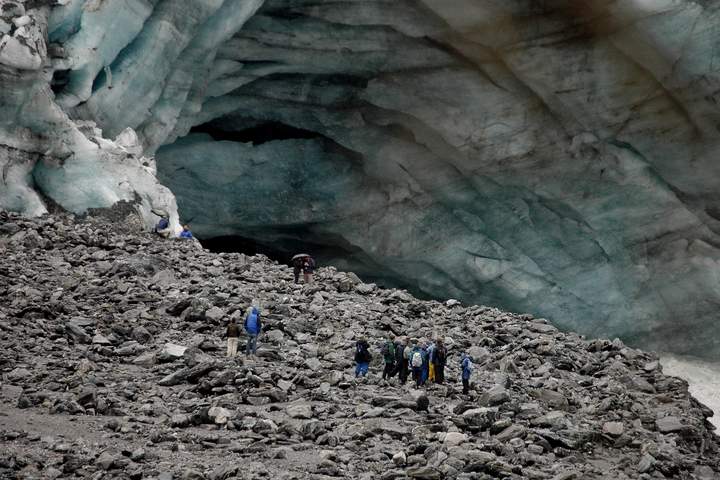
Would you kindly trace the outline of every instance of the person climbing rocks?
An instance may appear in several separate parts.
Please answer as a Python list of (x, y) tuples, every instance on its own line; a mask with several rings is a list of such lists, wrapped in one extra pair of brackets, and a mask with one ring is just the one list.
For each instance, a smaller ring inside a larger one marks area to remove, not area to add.
[(173, 234), (172, 229), (170, 226), (169, 217), (166, 213), (162, 213), (160, 219), (156, 225), (153, 232), (164, 238), (168, 238)]
[(253, 302), (252, 306), (248, 308), (244, 322), (244, 328), (248, 337), (246, 347), (246, 355), (255, 355), (257, 348), (257, 340), (262, 330), (261, 316), (258, 308), (254, 302)]
[(404, 351), (407, 342), (407, 338), (403, 338), (398, 335), (395, 342), (395, 370), (392, 375), (398, 374), (398, 379), (400, 384), (404, 384), (406, 382), (408, 373), (407, 362), (404, 356)]
[(227, 342), (227, 357), (235, 357), (237, 353), (239, 337), (239, 330), (238, 326), (233, 319), (229, 319), (226, 332)]
[(393, 376), (395, 369), (395, 344), (389, 336), (386, 340), (381, 349), (381, 352), (383, 356), (384, 366), (382, 377), (383, 380), (388, 380)]
[(416, 384), (416, 389), (423, 385), (422, 379), (423, 361), (423, 352), (420, 346), (415, 342), (413, 342), (413, 346), (411, 351), (409, 355), (409, 364), (412, 370), (412, 377)]
[(464, 353), (461, 359), (462, 378), (463, 390), (463, 394), (466, 395), (469, 393), (469, 383), (473, 368), (472, 358), (466, 353)]
[(302, 268), (304, 280), (304, 284), (311, 284), (313, 279), (313, 275), (315, 268), (315, 262), (313, 258), (308, 256), (304, 258)]
[(180, 240), (181, 239), (192, 239), (194, 238), (189, 228), (189, 225), (185, 224), (187, 225), (183, 225), (182, 230), (179, 235)]
[(354, 359), (356, 363), (355, 376), (358, 377), (367, 375), (372, 356), (369, 350), (370, 347), (366, 339), (362, 337), (356, 342)]
[(438, 384), (442, 384), (444, 381), (444, 369), (446, 364), (447, 354), (446, 348), (442, 339), (438, 338), (430, 361), (434, 371), (434, 381)]

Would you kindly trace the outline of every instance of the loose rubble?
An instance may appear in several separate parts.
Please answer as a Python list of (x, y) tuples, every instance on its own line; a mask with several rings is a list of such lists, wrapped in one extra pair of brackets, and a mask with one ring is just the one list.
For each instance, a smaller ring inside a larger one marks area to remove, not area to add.
[[(291, 269), (261, 256), (210, 253), (191, 242), (163, 240), (144, 233), (123, 232), (124, 224), (56, 215), (30, 220), (1, 213), (0, 218), (0, 370), (2, 378), (0, 405), (0, 478), (191, 479), (534, 479), (712, 479), (720, 477), (718, 442), (707, 419), (713, 413), (688, 394), (686, 381), (664, 375), (655, 355), (630, 348), (618, 340), (585, 340), (574, 333), (561, 333), (544, 320), (485, 307), (417, 300), (404, 291), (379, 288), (333, 268), (319, 268), (313, 285), (294, 285)], [(380, 344), (387, 333), (420, 337), (443, 334), (448, 348), (447, 384), (421, 390), (381, 380)], [(264, 327), (256, 357), (225, 358), (224, 331), (227, 318), (238, 319), (253, 299), (262, 305)], [(372, 343), (374, 358), (368, 378), (353, 378), (353, 342), (362, 334)], [(470, 396), (461, 396), (459, 357), (465, 349), (476, 359)]]

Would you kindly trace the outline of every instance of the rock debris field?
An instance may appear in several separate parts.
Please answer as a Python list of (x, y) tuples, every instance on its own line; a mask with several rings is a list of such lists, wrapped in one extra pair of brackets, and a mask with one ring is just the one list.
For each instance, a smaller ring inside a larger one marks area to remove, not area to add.
[[(2, 382), (0, 405), (0, 478), (184, 479), (499, 479), (719, 479), (718, 441), (707, 419), (713, 413), (688, 394), (686, 381), (664, 375), (655, 355), (627, 347), (618, 340), (586, 340), (573, 333), (561, 333), (542, 319), (453, 302), (419, 301), (402, 290), (382, 289), (333, 268), (319, 268), (313, 285), (293, 285), (292, 269), (261, 256), (210, 253), (194, 243), (162, 240), (146, 233), (132, 233), (129, 223), (56, 215), (30, 220), (4, 214), (0, 218), (0, 370)], [(447, 384), (420, 389), (382, 381), (380, 346), (387, 333), (422, 338), (443, 334), (448, 348)], [(227, 318), (239, 319), (254, 298), (260, 302), (265, 323), (256, 358), (226, 358), (223, 335)], [(366, 336), (375, 354), (369, 377), (356, 381), (353, 372), (353, 345), (360, 334)], [(470, 396), (461, 395), (459, 358), (468, 349), (475, 360)]]

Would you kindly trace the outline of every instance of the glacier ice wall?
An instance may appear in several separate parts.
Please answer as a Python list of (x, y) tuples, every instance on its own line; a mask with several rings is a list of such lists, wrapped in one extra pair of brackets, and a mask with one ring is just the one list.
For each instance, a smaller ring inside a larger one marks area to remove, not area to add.
[[(177, 202), (171, 191), (157, 181), (155, 159), (145, 155), (140, 139), (132, 128), (125, 127), (108, 138), (92, 119), (85, 120), (63, 109), (54, 92), (55, 83), (65, 81), (68, 70), (57, 60), (65, 54), (60, 44), (48, 42), (48, 31), (55, 28), (49, 2), (27, 2), (3, 0), (0, 4), (0, 132), (0, 208), (18, 211), (28, 215), (42, 215), (53, 204), (73, 212), (84, 213), (90, 209), (110, 207), (121, 201), (130, 202), (149, 228), (159, 218), (152, 212), (163, 210), (170, 214), (172, 223), (178, 228)], [(81, 9), (74, 12), (79, 16)]]
[[(156, 155), (160, 180), (176, 194), (182, 214), (203, 238), (238, 235), (281, 249), (314, 248), (342, 267), (410, 286), (438, 297), (450, 296), (548, 316), (558, 324), (590, 335), (619, 336), (650, 348), (709, 356), (720, 354), (720, 327), (716, 320), (720, 295), (720, 200), (718, 196), (719, 87), (720, 5), (708, 1), (520, 0), (195, 0), (68, 0), (47, 13), (48, 59), (20, 78), (11, 100), (25, 111), (20, 130), (0, 129), (0, 145), (13, 142), (15, 156), (0, 203), (31, 211), (43, 207), (38, 191), (75, 209), (119, 193), (112, 185), (93, 184), (89, 179), (103, 177), (92, 154), (83, 156), (88, 135), (115, 137), (130, 128), (137, 133), (137, 155)], [(53, 131), (53, 151), (43, 144), (46, 131)], [(40, 103), (26, 93), (33, 89), (44, 92)], [(102, 150), (108, 142), (90, 141)]]

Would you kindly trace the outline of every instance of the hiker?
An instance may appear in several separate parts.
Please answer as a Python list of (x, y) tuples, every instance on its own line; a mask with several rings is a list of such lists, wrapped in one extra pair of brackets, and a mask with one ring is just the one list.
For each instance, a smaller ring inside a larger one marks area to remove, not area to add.
[(246, 355), (255, 354), (257, 349), (257, 339), (262, 329), (261, 317), (258, 309), (253, 302), (253, 305), (248, 309), (245, 317), (244, 326), (246, 332), (248, 336), (246, 347)]
[(395, 342), (395, 370), (393, 373), (393, 375), (397, 374), (400, 384), (404, 384), (407, 379), (408, 371), (407, 362), (404, 356), (404, 350), (406, 345), (407, 339), (403, 339), (402, 337), (398, 336)]
[(464, 353), (461, 360), (462, 375), (463, 393), (466, 396), (469, 392), (469, 382), (473, 368), (472, 358), (466, 353)]
[(182, 230), (179, 235), (180, 240), (181, 239), (193, 239), (193, 236), (190, 230), (188, 225), (183, 225)]
[(237, 355), (237, 351), (239, 338), (239, 330), (238, 326), (233, 319), (229, 319), (226, 332), (227, 342), (227, 357), (234, 357)]
[[(404, 370), (401, 369), (401, 375), (404, 375), (399, 379), (403, 385), (412, 371), (411, 359), (413, 350), (412, 342), (410, 338), (406, 338), (405, 345), (403, 351), (403, 363), (402, 363)], [(413, 379), (415, 378), (413, 374)]]
[(169, 238), (173, 232), (169, 222), (169, 216), (165, 213), (164, 213), (154, 228), (154, 232), (164, 238)]
[(370, 347), (367, 341), (362, 337), (356, 342), (354, 359), (356, 363), (356, 367), (355, 374), (356, 378), (360, 376), (366, 376), (368, 372), (369, 364), (372, 359), (372, 356), (369, 350)]
[(299, 277), (300, 273), (302, 270), (304, 257), (300, 256), (295, 256), (297, 257), (293, 257), (292, 262), (294, 278), (294, 283), (297, 284), (299, 283)]
[(395, 371), (395, 360), (396, 356), (395, 351), (395, 344), (388, 335), (388, 338), (382, 347), (381, 352), (383, 356), (384, 366), (382, 377), (383, 380), (387, 380), (393, 376)]
[(431, 361), (434, 355), (435, 345), (431, 340), (428, 344), (426, 350), (427, 355), (428, 359), (428, 371), (427, 380), (434, 383), (435, 377), (434, 363)]
[(434, 381), (438, 384), (442, 384), (444, 381), (444, 370), (446, 362), (447, 355), (447, 351), (442, 339), (438, 337), (431, 359), (431, 366), (433, 366), (434, 374)]
[(413, 380), (416, 382), (416, 388), (418, 388), (423, 384), (422, 379), (423, 355), (421, 347), (415, 342), (409, 356), (409, 363), (412, 369)]
[(315, 263), (312, 257), (308, 256), (304, 257), (302, 267), (303, 275), (304, 279), (304, 283), (308, 284), (312, 284), (312, 277), (315, 267)]
[(421, 349), (422, 358), (421, 375), (421, 385), (426, 385), (429, 375), (429, 368), (430, 362), (428, 350), (429, 346), (429, 342), (423, 342)]

